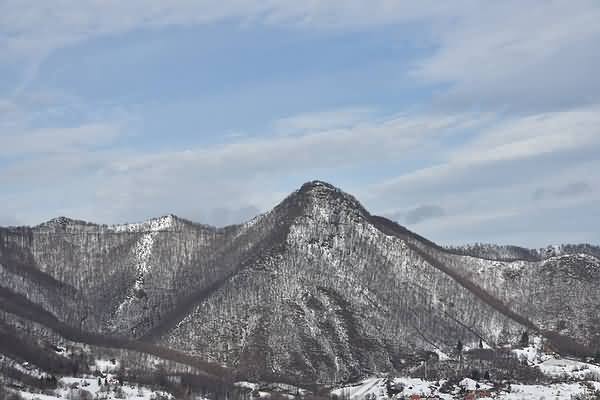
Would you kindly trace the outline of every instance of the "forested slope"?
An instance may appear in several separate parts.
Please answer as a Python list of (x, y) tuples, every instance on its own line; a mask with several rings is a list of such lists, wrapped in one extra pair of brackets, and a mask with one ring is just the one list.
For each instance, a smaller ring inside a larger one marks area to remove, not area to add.
[(270, 211), (242, 225), (216, 228), (168, 216), (137, 224), (107, 226), (59, 218), (35, 227), (0, 228), (0, 291), (7, 333), (11, 325), (10, 315), (35, 321), (40, 336), (45, 328), (71, 340), (109, 347), (121, 347), (181, 359), (209, 368), (201, 359), (221, 363), (242, 376), (268, 378), (288, 376), (307, 382), (345, 380), (377, 372), (407, 368), (434, 354), (438, 357), (452, 352), (458, 341), (475, 347), (480, 340), (493, 347), (518, 338), (525, 329), (546, 336), (559, 352), (584, 354), (600, 347), (600, 323), (596, 311), (600, 303), (600, 264), (592, 246), (561, 246), (554, 255), (514, 248), (491, 251), (443, 248), (393, 222), (370, 214), (355, 198), (326, 183), (316, 181), (305, 184)]

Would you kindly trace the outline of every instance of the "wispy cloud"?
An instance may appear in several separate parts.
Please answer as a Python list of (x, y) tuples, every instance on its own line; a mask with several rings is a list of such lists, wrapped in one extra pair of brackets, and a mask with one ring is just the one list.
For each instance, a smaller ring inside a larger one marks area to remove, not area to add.
[[(163, 29), (174, 26), (200, 26), (222, 21), (232, 21), (240, 25), (274, 25), (306, 31), (321, 30), (349, 31), (390, 24), (407, 24), (417, 22), (425, 28), (418, 41), (432, 52), (415, 62), (411, 75), (425, 82), (448, 84), (450, 89), (440, 92), (438, 99), (442, 106), (510, 108), (519, 110), (582, 105), (599, 101), (600, 82), (595, 73), (600, 67), (600, 57), (590, 50), (600, 37), (600, 7), (597, 2), (584, 0), (566, 2), (512, 1), (489, 4), (483, 9), (478, 2), (466, 0), (446, 5), (431, 1), (423, 1), (416, 3), (381, 0), (368, 2), (358, 1), (295, 2), (269, 1), (220, 2), (214, 1), (158, 1), (98, 2), (89, 0), (65, 1), (59, 4), (43, 5), (35, 1), (8, 1), (0, 3), (0, 50), (5, 63), (21, 58), (38, 61), (56, 49), (101, 36), (114, 35), (141, 29)], [(35, 67), (30, 67), (30, 75), (35, 75)]]
[(51, 154), (76, 152), (93, 148), (113, 142), (116, 138), (122, 134), (122, 128), (116, 124), (90, 123), (74, 127), (46, 128), (41, 128), (9, 135), (0, 135), (0, 157), (5, 156), (27, 155), (43, 153)]
[[(580, 151), (594, 158), (589, 152), (600, 147), (600, 109), (596, 107), (588, 109), (567, 111), (497, 120), (496, 124), (481, 129), (473, 139), (457, 147), (450, 146), (441, 157), (442, 161), (438, 164), (403, 174), (377, 186), (378, 191), (391, 193), (395, 190), (406, 190), (413, 187), (434, 188), (441, 186), (461, 185), (463, 189), (468, 186), (495, 185), (502, 183), (499, 179), (517, 180), (520, 174), (539, 170), (533, 165), (529, 165), (529, 171), (523, 170), (519, 171), (517, 161), (526, 164), (531, 160), (558, 157), (562, 154), (570, 154), (574, 151)], [(563, 160), (556, 168), (564, 167), (570, 164), (585, 161), (574, 156), (571, 160)], [(493, 170), (505, 172), (500, 175), (494, 174)]]
[(287, 117), (276, 120), (273, 124), (273, 129), (277, 132), (288, 134), (302, 133), (327, 130), (348, 128), (356, 125), (361, 122), (369, 123), (373, 118), (375, 110), (365, 107), (361, 108), (353, 107), (353, 108), (307, 113)]
[(430, 205), (423, 205), (415, 208), (406, 213), (405, 219), (406, 223), (412, 225), (426, 220), (440, 217), (445, 215), (444, 209), (438, 206)]
[(568, 197), (579, 196), (583, 194), (590, 193), (593, 191), (591, 185), (586, 182), (582, 181), (578, 181), (565, 184), (558, 187), (540, 187), (535, 190), (533, 194), (533, 199), (539, 200), (550, 197)]
[(473, 107), (479, 109), (489, 108), (510, 110), (519, 112), (579, 106), (599, 102), (600, 81), (593, 72), (600, 67), (600, 56), (588, 52), (600, 38), (600, 26), (592, 21), (600, 19), (600, 5), (594, 1), (554, 2), (531, 1), (525, 2), (508, 1), (489, 5), (483, 9), (474, 5), (456, 10), (456, 24), (438, 29), (436, 49), (431, 56), (421, 60), (413, 71), (415, 76), (426, 81), (444, 82), (449, 85), (449, 89), (440, 93), (437, 100), (439, 105), (450, 108)]
[[(266, 209), (278, 201), (285, 191), (293, 190), (304, 180), (312, 179), (325, 171), (341, 173), (345, 170), (393, 161), (401, 154), (417, 150), (430, 140), (471, 126), (476, 116), (460, 115), (415, 115), (379, 117), (366, 121), (362, 113), (358, 120), (346, 110), (335, 115), (347, 115), (347, 120), (336, 119), (344, 128), (316, 129), (331, 126), (331, 113), (322, 114), (323, 124), (319, 123), (317, 114), (310, 117), (312, 130), (285, 136), (274, 130), (270, 135), (252, 139), (243, 136), (235, 138), (224, 144), (173, 151), (141, 151), (133, 147), (104, 148), (103, 145), (119, 137), (123, 130), (118, 126), (99, 124), (84, 124), (76, 128), (53, 129), (29, 132), (25, 135), (4, 137), (3, 154), (24, 156), (1, 167), (3, 183), (24, 186), (50, 182), (56, 187), (71, 185), (79, 187), (81, 194), (73, 198), (72, 202), (92, 203), (102, 211), (101, 215), (111, 220), (120, 217), (129, 219), (177, 210), (198, 216), (202, 211), (221, 208), (231, 210)], [(299, 180), (287, 185), (284, 191), (275, 184), (286, 177), (297, 175)], [(95, 219), (89, 207), (78, 217)], [(216, 221), (217, 211), (201, 216)], [(232, 222), (232, 218), (222, 213), (223, 221)], [(134, 211), (143, 215), (128, 216)], [(238, 217), (243, 213), (227, 212)], [(297, 120), (307, 118), (302, 114)]]
[[(459, 115), (428, 115), (426, 116), (393, 116), (383, 120), (355, 123), (349, 120), (350, 126), (343, 128), (308, 131), (297, 135), (276, 135), (262, 136), (257, 139), (242, 140), (208, 148), (199, 148), (173, 152), (160, 152), (132, 157), (115, 162), (112, 169), (116, 172), (170, 169), (174, 165), (208, 171), (217, 170), (224, 175), (232, 172), (236, 174), (268, 172), (274, 169), (284, 171), (351, 166), (396, 157), (399, 153), (413, 149), (423, 143), (424, 139), (439, 136), (472, 123), (470, 117)], [(324, 127), (330, 124), (329, 114), (325, 114)], [(316, 120), (312, 120), (313, 127), (320, 125)]]

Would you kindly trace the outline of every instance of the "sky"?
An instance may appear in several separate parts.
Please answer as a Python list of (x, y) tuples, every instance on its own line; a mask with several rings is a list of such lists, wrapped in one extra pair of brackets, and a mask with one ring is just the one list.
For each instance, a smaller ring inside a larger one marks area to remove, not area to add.
[(0, 225), (34, 225), (61, 215), (100, 223), (136, 222), (171, 213), (191, 220), (219, 226), (241, 222), (270, 209), (307, 180), (324, 180), (355, 196), (374, 214), (384, 215), (441, 244), (486, 242), (537, 247), (559, 243), (600, 243), (600, 3), (596, 1), (487, 1), (313, 0), (299, 1), (263, 0), (129, 0), (53, 0), (0, 0)]

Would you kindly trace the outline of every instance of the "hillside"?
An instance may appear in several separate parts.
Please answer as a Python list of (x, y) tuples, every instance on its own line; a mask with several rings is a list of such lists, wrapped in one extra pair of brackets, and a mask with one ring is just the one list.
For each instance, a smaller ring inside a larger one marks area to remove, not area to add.
[(33, 342), (43, 337), (56, 341), (65, 340), (113, 349), (128, 349), (193, 366), (216, 375), (232, 373), (243, 379), (292, 380), (299, 382), (347, 382), (379, 372), (408, 370), (431, 356), (443, 358), (452, 353), (459, 341), (470, 349), (482, 342), (489, 348), (516, 341), (524, 330), (545, 337), (550, 348), (565, 355), (592, 355), (600, 346), (600, 319), (596, 311), (600, 303), (600, 262), (594, 246), (563, 246), (552, 255), (530, 250), (479, 248), (445, 249), (391, 221), (370, 214), (355, 198), (324, 182), (315, 181), (305, 184), (270, 211), (244, 224), (219, 228), (194, 223), (170, 215), (139, 224), (108, 226), (61, 218), (33, 227), (0, 228), (0, 323), (6, 336)]

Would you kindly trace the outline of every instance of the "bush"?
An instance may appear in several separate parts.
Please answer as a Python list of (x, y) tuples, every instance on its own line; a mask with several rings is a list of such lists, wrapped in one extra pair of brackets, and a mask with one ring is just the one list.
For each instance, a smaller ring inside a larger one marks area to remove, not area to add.
[(67, 397), (70, 400), (94, 400), (94, 395), (90, 392), (86, 390), (80, 389), (71, 389)]
[(10, 391), (0, 386), (0, 399), (5, 400), (23, 400), (22, 396), (18, 393)]
[(170, 400), (170, 397), (166, 395), (156, 393), (158, 394), (154, 394), (151, 398), (151, 400)]
[(117, 399), (125, 399), (126, 397), (124, 392), (121, 387), (116, 387), (114, 391), (114, 397)]

